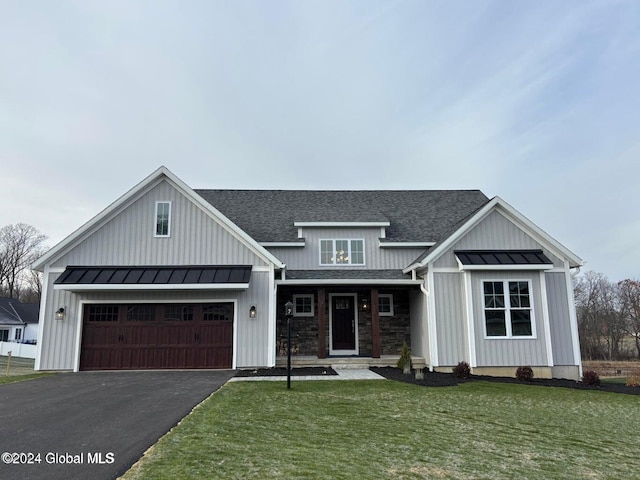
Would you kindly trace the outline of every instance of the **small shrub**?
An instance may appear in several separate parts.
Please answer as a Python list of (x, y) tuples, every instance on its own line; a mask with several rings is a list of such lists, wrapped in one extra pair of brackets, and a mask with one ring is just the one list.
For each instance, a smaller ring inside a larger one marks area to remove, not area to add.
[(625, 385), (631, 387), (639, 387), (640, 385), (640, 375), (632, 375), (627, 378)]
[(408, 345), (405, 340), (402, 347), (400, 357), (397, 363), (397, 367), (403, 370), (403, 374), (410, 374), (412, 365), (410, 349)]
[(521, 366), (519, 367), (518, 367), (515, 374), (518, 381), (529, 382), (533, 381), (534, 375), (533, 369), (529, 366)]
[(593, 370), (588, 369), (583, 371), (582, 379), (582, 383), (586, 385), (593, 386), (599, 386), (600, 384), (600, 379), (598, 373)]
[(453, 369), (453, 373), (457, 378), (466, 379), (470, 376), (471, 372), (471, 370), (470, 366), (467, 362), (463, 361), (460, 361)]

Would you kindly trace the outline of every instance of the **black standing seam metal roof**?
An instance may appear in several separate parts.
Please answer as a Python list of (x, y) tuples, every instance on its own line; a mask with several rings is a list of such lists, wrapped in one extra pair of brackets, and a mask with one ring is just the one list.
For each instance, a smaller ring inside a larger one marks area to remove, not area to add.
[(454, 253), (463, 265), (475, 266), (482, 265), (552, 265), (553, 263), (549, 258), (545, 256), (542, 250), (466, 250), (464, 251), (455, 251)]
[(298, 231), (293, 222), (374, 222), (387, 221), (391, 224), (385, 228), (387, 242), (437, 242), (450, 232), (454, 226), (484, 205), (490, 200), (479, 190), (425, 190), (335, 191), (285, 190), (194, 190), (205, 200), (227, 217), (258, 242), (298, 241)]
[(221, 266), (138, 266), (118, 267), (86, 266), (68, 266), (54, 284), (69, 285), (77, 284), (134, 285), (189, 284), (206, 284), (249, 283), (252, 269), (251, 265), (225, 265)]

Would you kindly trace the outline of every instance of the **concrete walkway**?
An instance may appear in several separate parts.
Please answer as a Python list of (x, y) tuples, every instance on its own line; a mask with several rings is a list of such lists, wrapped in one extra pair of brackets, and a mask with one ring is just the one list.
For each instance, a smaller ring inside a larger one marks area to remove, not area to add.
[[(356, 369), (336, 368), (335, 370), (338, 375), (323, 375), (291, 376), (292, 381), (304, 381), (309, 380), (313, 381), (318, 380), (381, 380), (385, 378), (367, 369)], [(257, 376), (255, 377), (235, 377), (229, 380), (231, 382), (242, 381), (287, 381), (287, 376)]]

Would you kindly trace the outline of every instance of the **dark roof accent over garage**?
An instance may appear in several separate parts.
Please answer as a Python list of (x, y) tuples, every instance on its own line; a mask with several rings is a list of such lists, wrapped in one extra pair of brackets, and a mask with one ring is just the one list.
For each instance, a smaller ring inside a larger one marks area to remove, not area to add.
[(552, 266), (552, 261), (540, 250), (467, 250), (463, 251), (455, 251), (455, 254), (463, 266), (532, 266), (541, 265), (548, 266)]
[(172, 285), (191, 284), (195, 285), (214, 284), (248, 284), (250, 279), (252, 267), (248, 265), (221, 265), (217, 266), (131, 266), (125, 267), (103, 266), (68, 266), (54, 283), (58, 285)]

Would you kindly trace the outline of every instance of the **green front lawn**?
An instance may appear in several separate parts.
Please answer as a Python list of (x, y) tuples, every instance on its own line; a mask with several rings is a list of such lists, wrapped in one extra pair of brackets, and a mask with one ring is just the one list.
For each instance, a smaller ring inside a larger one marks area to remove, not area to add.
[(55, 374), (53, 373), (32, 373), (28, 374), (5, 376), (0, 376), (0, 385), (3, 384), (13, 383), (43, 377)]
[(125, 475), (125, 479), (262, 478), (416, 478), (459, 479), (640, 478), (637, 453), (640, 442), (640, 398), (636, 396), (556, 388), (482, 382), (465, 383), (457, 387), (431, 388), (386, 381), (310, 381), (294, 383), (288, 392), (284, 382), (254, 382), (230, 383), (206, 401), (152, 449), (143, 460)]

